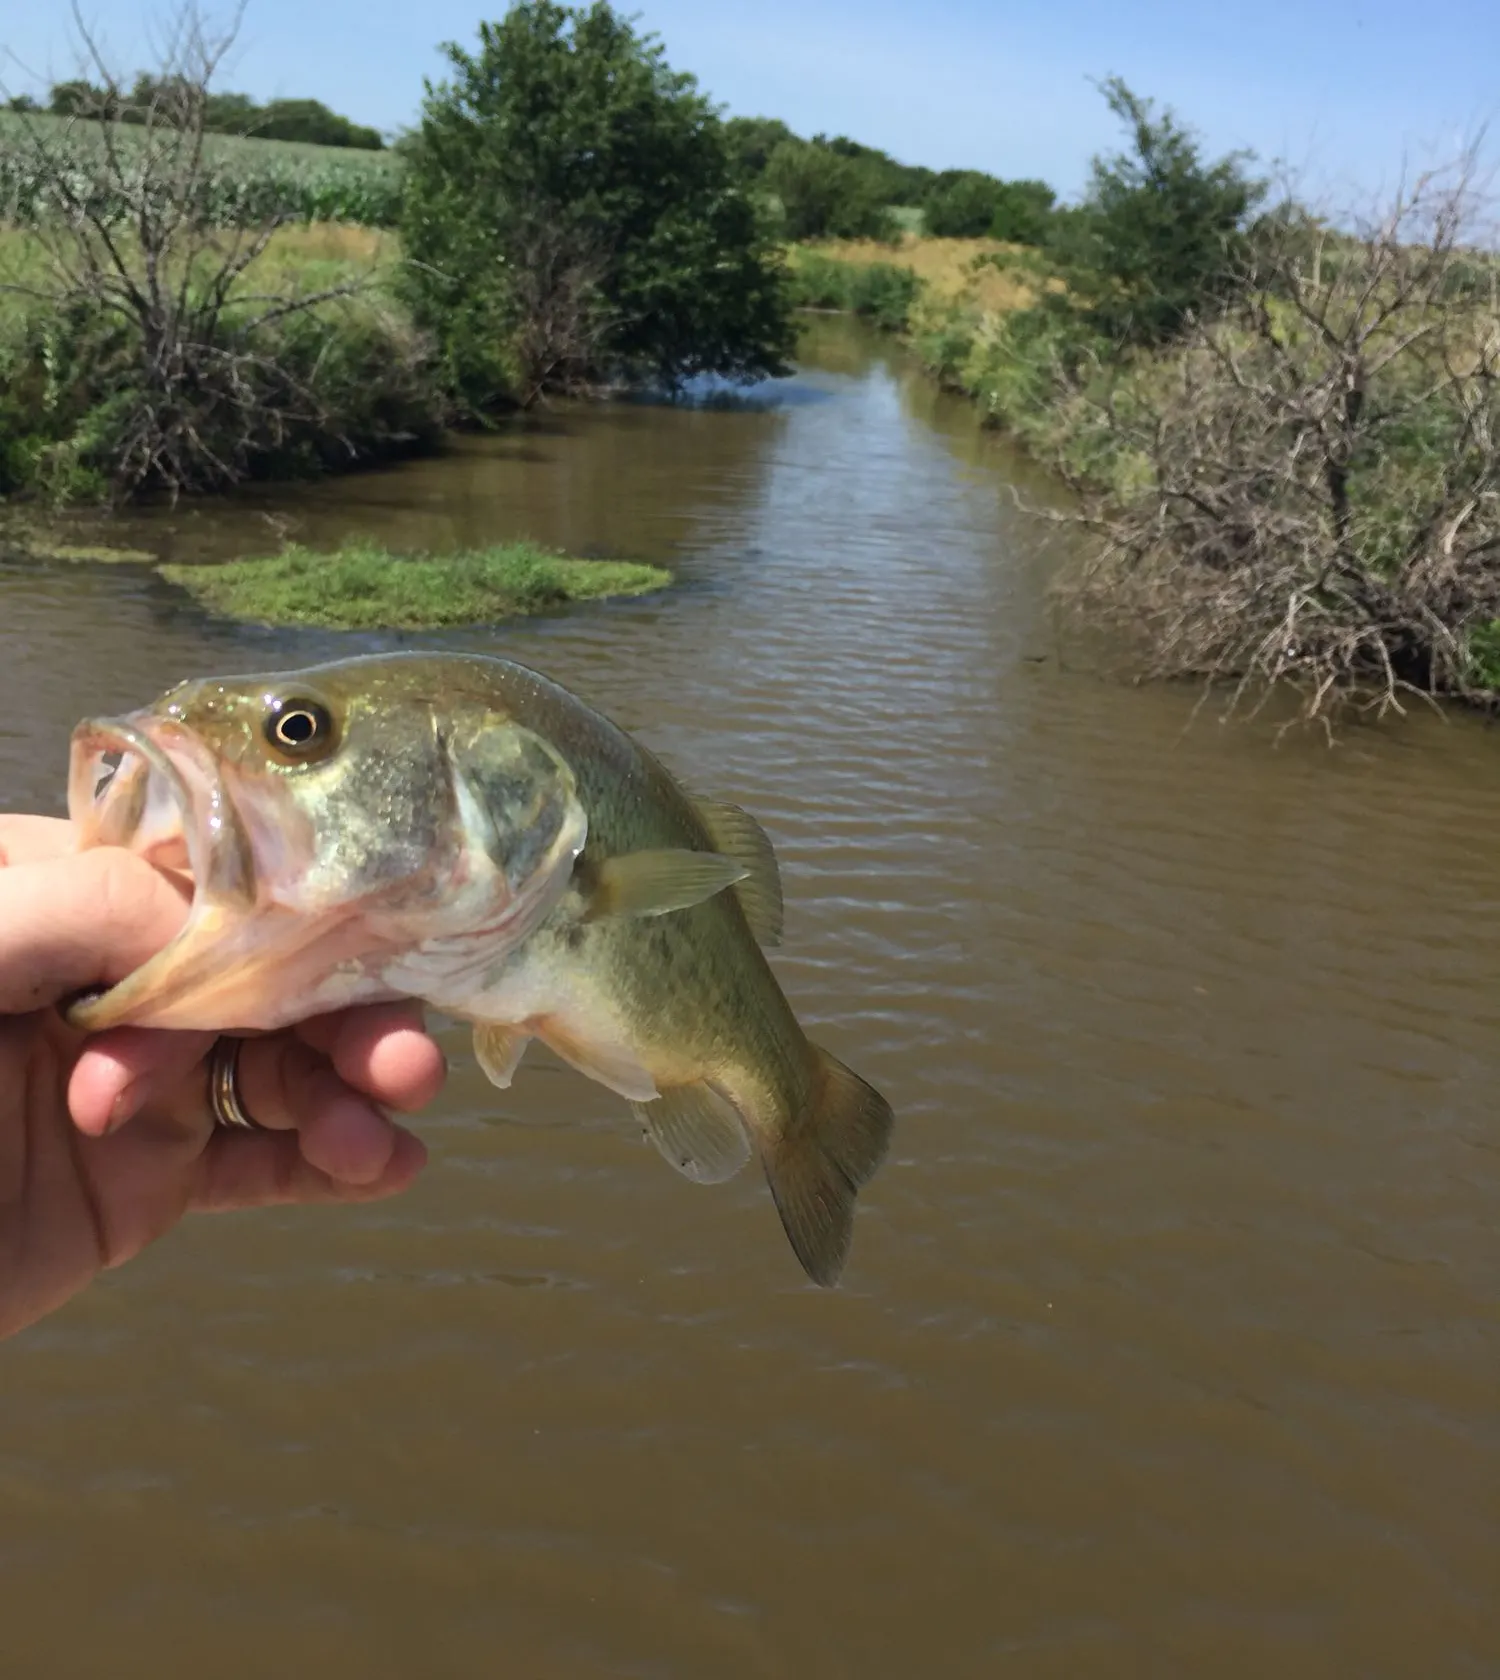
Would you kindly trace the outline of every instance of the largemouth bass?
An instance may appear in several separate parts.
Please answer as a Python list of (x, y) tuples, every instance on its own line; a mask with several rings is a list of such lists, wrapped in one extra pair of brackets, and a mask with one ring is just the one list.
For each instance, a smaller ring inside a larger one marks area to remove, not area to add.
[(124, 844), (162, 867), (190, 871), (195, 887), (187, 924), (171, 944), (114, 988), (74, 1005), (69, 1018), (90, 1031), (123, 1024), (231, 1032), (268, 1030), (346, 1005), (412, 996), (473, 1024), (476, 1056), (494, 1084), (507, 1087), (531, 1038), (628, 1101), (657, 1150), (683, 1175), (705, 1184), (729, 1179), (757, 1152), (794, 1253), (815, 1283), (836, 1283), (848, 1252), (856, 1195), (888, 1149), (893, 1115), (882, 1095), (804, 1035), (761, 949), (780, 940), (783, 898), (772, 847), (757, 822), (736, 806), (694, 797), (635, 739), (559, 685), (509, 660), (466, 655), (401, 654), (347, 660), (296, 672), (185, 682), (127, 718), (87, 720), (74, 731), (68, 805), (83, 845)]

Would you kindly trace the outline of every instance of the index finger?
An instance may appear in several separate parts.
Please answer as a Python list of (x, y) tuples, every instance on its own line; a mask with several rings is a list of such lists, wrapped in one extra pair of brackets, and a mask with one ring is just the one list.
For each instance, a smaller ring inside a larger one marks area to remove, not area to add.
[(172, 940), (186, 918), (187, 904), (169, 880), (143, 861), (120, 848), (104, 847), (77, 854), (0, 869), (0, 1013), (25, 1013), (43, 1006), (75, 990), (119, 982)]
[(68, 820), (21, 813), (0, 813), (0, 868), (70, 855), (73, 851), (77, 834)]

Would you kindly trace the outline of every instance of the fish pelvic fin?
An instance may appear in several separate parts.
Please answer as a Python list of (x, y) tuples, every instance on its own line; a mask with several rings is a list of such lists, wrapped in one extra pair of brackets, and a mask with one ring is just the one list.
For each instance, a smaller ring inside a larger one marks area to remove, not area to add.
[(477, 1023), (473, 1030), (473, 1046), (477, 1061), (491, 1083), (501, 1089), (508, 1089), (532, 1035), (528, 1028), (516, 1025), (497, 1023)]
[(748, 1135), (736, 1108), (711, 1085), (702, 1081), (663, 1089), (655, 1101), (630, 1105), (649, 1139), (674, 1169), (696, 1183), (711, 1184), (730, 1180), (748, 1161), (751, 1151)]
[(791, 1244), (807, 1275), (822, 1288), (835, 1285), (844, 1267), (850, 1245), (857, 1192), (876, 1173), (888, 1150), (894, 1125), (893, 1111), (883, 1096), (844, 1064), (815, 1045), (810, 1047), (814, 1074), (809, 1102), (801, 1115), (764, 1153), (763, 1161), (771, 1192)]
[(693, 796), (693, 803), (718, 850), (744, 867), (747, 873), (732, 889), (758, 943), (767, 948), (781, 944), (784, 918), (783, 892), (779, 868), (770, 839), (755, 818), (735, 804)]
[(691, 907), (710, 898), (745, 878), (747, 867), (735, 859), (708, 852), (683, 850), (642, 851), (609, 858), (598, 866), (586, 919), (608, 916), (656, 916)]

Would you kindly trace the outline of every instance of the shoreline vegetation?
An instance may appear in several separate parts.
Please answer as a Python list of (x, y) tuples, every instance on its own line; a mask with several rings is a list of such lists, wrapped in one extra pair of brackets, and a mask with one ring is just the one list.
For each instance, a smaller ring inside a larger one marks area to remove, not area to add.
[[(963, 393), (1071, 490), (1075, 542), (1054, 586), (1063, 614), (1130, 652), (1139, 677), (1200, 680), (1239, 708), (1292, 685), (1309, 719), (1401, 709), (1418, 697), (1496, 707), (1500, 677), (1500, 261), (1477, 215), (1475, 158), (1419, 179), (1376, 216), (1323, 216), (1255, 174), (1250, 156), (1205, 157), (1193, 132), (1115, 79), (1102, 86), (1126, 138), (1069, 206), (1043, 183), (908, 166), (845, 137), (804, 139), (774, 119), (726, 118), (605, 0), (578, 8), (521, 0), (465, 47), (444, 47), (448, 79), (429, 85), (418, 124), (392, 145), (307, 100), (264, 107), (209, 87), (232, 42), (194, 24), (154, 74), (53, 88), (49, 111), (22, 100), (0, 118), (0, 504), (114, 503), (343, 470), (439, 447), (445, 431), (549, 400), (648, 384), (670, 390), (705, 372), (748, 383), (788, 371), (798, 308), (849, 310), (906, 339), (941, 383)], [(400, 586), (393, 613), (437, 612), (416, 564), (362, 549), (339, 560), (292, 551), (254, 574), (311, 615)], [(480, 554), (448, 577), (456, 599), (529, 601), (605, 574), (514, 573), (508, 586)], [(194, 589), (250, 587), (228, 567), (203, 567)]]
[(960, 393), (1072, 492), (1073, 508), (1045, 514), (1077, 537), (1051, 588), (1063, 625), (1125, 652), (1136, 679), (1193, 680), (1224, 701), (1224, 715), (1253, 710), (1289, 687), (1301, 697), (1301, 717), (1330, 729), (1342, 713), (1376, 718), (1419, 702), (1452, 701), (1500, 714), (1500, 256), (1481, 218), (1473, 155), (1417, 179), (1379, 213), (1333, 225), (1287, 200), (1263, 211), (1265, 190), (1236, 158), (1206, 164), (1191, 134), (1116, 83), (1108, 91), (1133, 136), (1133, 151), (1098, 162), (1085, 215), (1044, 251), (975, 241), (910, 243), (888, 255), (847, 240), (794, 253), (794, 283), (805, 306), (849, 310), (902, 337), (941, 385)]

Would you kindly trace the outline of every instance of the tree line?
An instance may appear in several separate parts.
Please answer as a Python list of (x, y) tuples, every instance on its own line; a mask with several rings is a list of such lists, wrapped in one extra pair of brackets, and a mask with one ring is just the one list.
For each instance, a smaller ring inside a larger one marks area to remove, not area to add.
[(734, 117), (725, 122), (726, 141), (741, 179), (774, 200), (787, 237), (794, 239), (855, 238), (894, 239), (901, 229), (899, 209), (919, 211), (922, 231), (937, 237), (986, 237), (1037, 246), (1045, 240), (1057, 196), (1047, 183), (1035, 180), (1005, 180), (975, 169), (938, 170), (901, 163), (885, 152), (842, 136), (800, 138), (782, 120), (758, 117)]
[[(325, 146), (370, 150), (384, 150), (386, 141), (378, 130), (355, 123), (314, 99), (286, 98), (260, 103), (247, 94), (201, 89), (193, 105), (203, 131)], [(116, 84), (102, 85), (80, 78), (53, 84), (44, 104), (27, 95), (12, 96), (6, 107), (16, 114), (46, 113), (62, 117), (114, 121), (133, 126), (151, 126), (166, 111), (183, 109), (185, 87), (169, 85), (169, 78), (142, 71), (127, 88)]]
[[(151, 144), (76, 148), (61, 129), (21, 122), (32, 203), (52, 207), (38, 219), (8, 343), (0, 346), (0, 406), (10, 434), (6, 479), (36, 482), (66, 459), (66, 485), (108, 483), (115, 494), (205, 488), (267, 470), (289, 455), (324, 463), (431, 437), (439, 420), (473, 420), (547, 395), (646, 383), (671, 388), (704, 374), (748, 382), (787, 371), (795, 339), (786, 239), (889, 229), (853, 213), (915, 199), (933, 230), (1002, 232), (1066, 267), (1068, 305), (1117, 338), (1163, 333), (1208, 294), (1256, 196), (1237, 159), (1208, 166), (1166, 131), (1133, 177), (1102, 168), (1083, 204), (1060, 210), (1045, 184), (914, 168), (845, 138), (802, 140), (775, 121), (725, 118), (690, 75), (672, 67), (661, 44), (604, 1), (519, 0), (497, 21), (480, 23), (474, 46), (446, 45), (446, 75), (428, 83), (419, 120), (401, 142), (400, 263), (379, 285), (415, 333), (386, 358), (401, 380), (388, 415), (362, 371), (382, 364), (380, 316), (360, 317), (373, 337), (353, 362), (337, 353), (355, 342), (342, 285), (266, 296), (251, 283), (289, 211), (253, 210), (235, 230), (207, 211), (220, 161), (196, 139), (226, 124), (248, 127), (245, 96), (216, 94), (212, 79), (226, 46), (195, 26), (153, 75), (66, 84), (54, 107), (149, 133)], [(340, 430), (336, 414), (357, 392), (369, 425)], [(58, 367), (69, 368), (66, 393), (38, 410), (33, 393), (56, 386)], [(1141, 112), (1128, 89), (1111, 86), (1120, 113)], [(336, 367), (349, 375), (333, 395), (322, 389)]]

